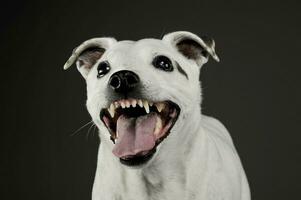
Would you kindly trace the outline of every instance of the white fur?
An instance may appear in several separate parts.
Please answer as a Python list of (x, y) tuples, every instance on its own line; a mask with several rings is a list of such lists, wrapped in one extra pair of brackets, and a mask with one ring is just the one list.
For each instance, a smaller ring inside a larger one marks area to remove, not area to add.
[[(102, 78), (98, 79), (96, 67), (92, 68), (86, 76), (87, 88), (87, 108), (94, 122), (99, 129), (99, 134), (101, 142), (99, 147), (97, 167), (93, 189), (92, 200), (194, 200), (250, 200), (250, 195), (248, 183), (238, 155), (227, 130), (219, 121), (213, 118), (201, 115), (201, 89), (199, 80), (200, 66), (206, 62), (207, 58), (202, 57), (197, 62), (186, 58), (178, 51), (172, 41), (171, 36), (166, 36), (164, 40), (150, 39), (144, 39), (136, 42), (128, 41), (112, 42), (103, 55), (95, 65), (104, 60), (109, 60), (112, 70)], [(129, 167), (120, 163), (118, 158), (112, 154), (113, 144), (110, 139), (110, 135), (99, 118), (100, 109), (107, 107), (109, 103), (105, 95), (109, 78), (113, 73), (124, 69), (134, 71), (139, 77), (146, 89), (145, 94), (152, 102), (170, 100), (181, 106), (181, 113), (169, 136), (160, 144), (153, 158), (141, 167)], [(178, 64), (187, 72), (188, 79), (176, 70), (169, 72), (160, 71), (152, 66), (151, 62), (154, 56), (160, 54), (165, 55)], [(192, 34), (187, 32), (178, 32), (179, 35)]]

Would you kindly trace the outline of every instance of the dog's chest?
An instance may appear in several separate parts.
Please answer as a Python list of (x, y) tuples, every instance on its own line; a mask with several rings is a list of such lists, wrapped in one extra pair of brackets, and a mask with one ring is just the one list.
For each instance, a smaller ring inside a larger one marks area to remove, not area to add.
[(185, 188), (185, 177), (181, 175), (174, 176), (172, 172), (159, 173), (155, 170), (149, 170), (146, 174), (141, 172), (142, 173), (133, 173), (130, 171), (124, 171), (114, 176), (105, 175), (105, 173), (102, 173), (102, 180), (104, 180), (97, 189), (98, 193), (93, 200), (100, 200), (98, 199), (107, 200), (147, 200), (165, 200), (184, 199), (185, 192), (183, 192), (183, 188)]

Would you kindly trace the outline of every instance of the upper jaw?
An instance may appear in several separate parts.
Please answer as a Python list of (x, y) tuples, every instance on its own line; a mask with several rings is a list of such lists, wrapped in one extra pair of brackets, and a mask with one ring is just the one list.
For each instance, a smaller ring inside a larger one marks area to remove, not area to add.
[(130, 98), (128, 99), (123, 99), (112, 102), (111, 103), (107, 108), (107, 110), (112, 118), (114, 118), (116, 111), (117, 108), (121, 107), (122, 109), (129, 108), (135, 108), (138, 106), (145, 109), (145, 112), (148, 114), (150, 112), (150, 108), (151, 106), (155, 106), (158, 112), (161, 112), (165, 106), (165, 104), (161, 102), (154, 103), (151, 101), (143, 99), (136, 99)]

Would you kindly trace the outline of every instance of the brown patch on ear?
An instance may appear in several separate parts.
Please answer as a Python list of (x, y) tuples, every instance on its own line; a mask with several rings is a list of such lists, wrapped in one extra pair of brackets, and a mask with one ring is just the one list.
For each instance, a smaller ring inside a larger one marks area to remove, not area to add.
[(200, 58), (200, 56), (208, 57), (208, 53), (206, 52), (202, 46), (193, 40), (189, 39), (185, 39), (181, 41), (177, 44), (177, 46), (178, 50), (185, 56), (189, 59), (193, 59), (196, 60)]
[(92, 67), (103, 54), (105, 50), (105, 49), (97, 47), (91, 47), (93, 48), (89, 48), (82, 52), (80, 56), (78, 58), (78, 66), (79, 68), (83, 67), (87, 69), (91, 69)]

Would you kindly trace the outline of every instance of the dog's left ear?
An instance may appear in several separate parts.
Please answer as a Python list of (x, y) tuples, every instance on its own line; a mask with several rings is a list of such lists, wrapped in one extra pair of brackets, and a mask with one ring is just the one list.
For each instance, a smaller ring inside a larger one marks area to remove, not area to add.
[(162, 40), (165, 41), (171, 45), (187, 58), (190, 59), (195, 60), (195, 62), (199, 65), (201, 65), (207, 62), (209, 58), (209, 54), (212, 58), (218, 62), (221, 60), (218, 57), (215, 52), (215, 44), (214, 40), (206, 36), (200, 37), (190, 32), (182, 31), (176, 31), (178, 32), (173, 32), (165, 35)]
[(85, 79), (93, 67), (95, 63), (99, 60), (106, 50), (112, 46), (117, 41), (113, 38), (105, 37), (102, 38), (95, 38), (88, 40), (84, 42), (73, 50), (71, 57), (68, 59), (64, 66), (65, 71), (67, 69), (76, 62), (76, 65), (79, 71)]

